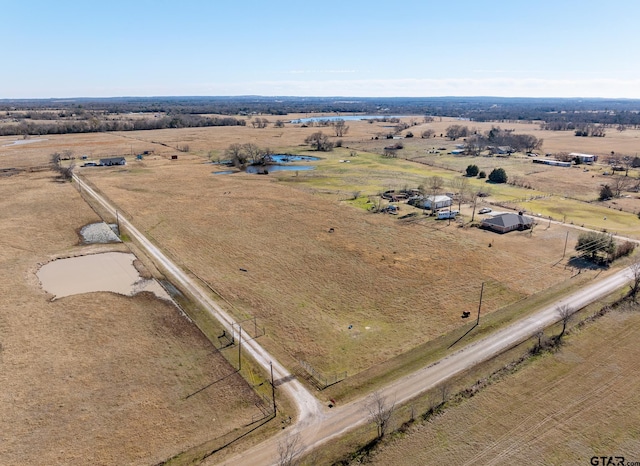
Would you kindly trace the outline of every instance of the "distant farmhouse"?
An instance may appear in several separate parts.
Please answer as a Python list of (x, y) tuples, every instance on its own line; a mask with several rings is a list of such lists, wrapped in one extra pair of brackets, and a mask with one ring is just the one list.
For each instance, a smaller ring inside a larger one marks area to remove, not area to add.
[(104, 166), (125, 165), (126, 165), (126, 161), (124, 157), (110, 157), (112, 158), (108, 158), (100, 159), (99, 165)]
[(515, 151), (512, 147), (508, 146), (488, 146), (487, 148), (490, 152), (491, 154), (496, 155), (509, 155), (515, 152)]
[(531, 228), (533, 224), (533, 219), (520, 214), (510, 213), (503, 213), (484, 219), (481, 225), (484, 228), (500, 233), (504, 233), (515, 230), (520, 230), (520, 231)]
[(568, 155), (580, 163), (587, 164), (592, 164), (598, 160), (598, 156), (596, 155), (587, 154), (579, 153), (571, 153)]

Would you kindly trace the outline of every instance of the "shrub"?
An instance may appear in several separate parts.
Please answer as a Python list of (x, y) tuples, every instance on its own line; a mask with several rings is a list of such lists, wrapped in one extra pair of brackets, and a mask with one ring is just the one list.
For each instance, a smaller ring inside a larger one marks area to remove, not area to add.
[(486, 173), (485, 171), (481, 171), (478, 173), (478, 177), (482, 179), (486, 178)]
[(601, 189), (600, 190), (599, 199), (600, 201), (604, 201), (610, 199), (614, 197), (614, 194), (612, 190), (609, 185), (603, 185)]
[(477, 176), (479, 172), (479, 169), (477, 165), (475, 165), (471, 164), (473, 165), (468, 165), (466, 169), (466, 176), (471, 177)]
[(508, 179), (507, 175), (504, 169), (500, 168), (497, 168), (492, 170), (492, 171), (489, 175), (488, 180), (494, 183), (506, 183)]

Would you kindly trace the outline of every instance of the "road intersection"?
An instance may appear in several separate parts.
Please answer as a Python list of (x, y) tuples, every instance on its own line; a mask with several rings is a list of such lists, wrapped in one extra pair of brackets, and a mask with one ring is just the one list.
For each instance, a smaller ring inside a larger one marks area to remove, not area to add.
[[(577, 310), (624, 286), (633, 278), (631, 270), (627, 268), (595, 282), (543, 309), (457, 351), (434, 363), (389, 384), (379, 391), (380, 395), (398, 404), (402, 404), (453, 377), (515, 346), (560, 319), (557, 309), (565, 305)], [(283, 389), (295, 404), (298, 412), (296, 422), (277, 435), (222, 463), (226, 465), (266, 465), (277, 464), (279, 460), (279, 447), (293, 438), (299, 438), (300, 453), (308, 452), (369, 421), (369, 413), (366, 407), (368, 398), (359, 399), (338, 407), (329, 408), (324, 406), (283, 366), (253, 339), (242, 337), (243, 349), (268, 372), (273, 364), (274, 379), (280, 381), (278, 388)], [(235, 320), (209, 297), (208, 293), (170, 260), (159, 248), (154, 245), (125, 218), (117, 214), (115, 208), (78, 176), (74, 175), (74, 180), (82, 191), (97, 202), (114, 217), (118, 216), (120, 223), (145, 252), (165, 273), (173, 281), (188, 293), (233, 335)]]

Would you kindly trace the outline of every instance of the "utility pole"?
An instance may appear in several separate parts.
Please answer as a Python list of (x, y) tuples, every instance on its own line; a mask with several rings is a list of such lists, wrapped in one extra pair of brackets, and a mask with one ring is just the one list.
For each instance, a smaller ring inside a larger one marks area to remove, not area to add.
[(476, 325), (479, 325), (480, 315), (481, 306), (482, 302), (483, 292), (484, 286), (484, 282), (482, 282), (481, 289), (479, 305), (478, 310), (477, 322)]
[(564, 258), (566, 254), (566, 250), (567, 246), (569, 232), (567, 230), (566, 236), (564, 248), (563, 252), (563, 256), (562, 257)]
[(273, 373), (273, 366), (271, 361), (270, 364), (271, 380), (272, 392), (273, 408), (274, 418), (276, 414), (276, 406), (275, 393), (275, 389)]
[(119, 219), (119, 214), (117, 210), (116, 211), (116, 222), (118, 231), (118, 235), (122, 236), (121, 235)]
[(238, 347), (238, 371), (241, 371), (241, 352), (242, 334), (242, 329), (240, 325), (239, 327)]

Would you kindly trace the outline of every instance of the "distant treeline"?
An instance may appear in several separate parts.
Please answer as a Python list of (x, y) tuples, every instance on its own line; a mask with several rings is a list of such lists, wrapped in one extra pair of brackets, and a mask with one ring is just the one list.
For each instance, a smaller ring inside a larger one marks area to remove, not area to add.
[[(232, 97), (153, 97), (16, 100), (0, 100), (0, 117), (42, 119), (59, 119), (67, 116), (100, 115), (116, 114), (121, 115), (131, 112), (165, 114), (172, 120), (177, 115), (188, 116), (212, 114), (225, 115), (285, 115), (293, 113), (322, 113), (329, 114), (362, 113), (376, 115), (405, 115), (454, 117), (477, 122), (491, 121), (496, 122), (527, 121), (540, 122), (545, 130), (568, 130), (591, 124), (632, 127), (640, 127), (640, 100), (622, 99), (589, 99), (466, 97), (382, 98), (349, 98), (236, 96)], [(157, 122), (150, 121), (147, 129), (155, 129)], [(208, 126), (200, 122), (195, 120), (196, 126)], [(132, 118), (131, 124), (136, 124)]]
[(49, 122), (36, 122), (26, 118), (19, 119), (17, 124), (0, 125), (0, 136), (15, 135), (37, 135), (121, 131), (127, 131), (195, 127), (220, 126), (246, 126), (246, 120), (229, 117), (205, 117), (197, 115), (174, 115), (158, 117), (129, 119), (105, 119), (95, 116), (84, 119), (62, 119)]

